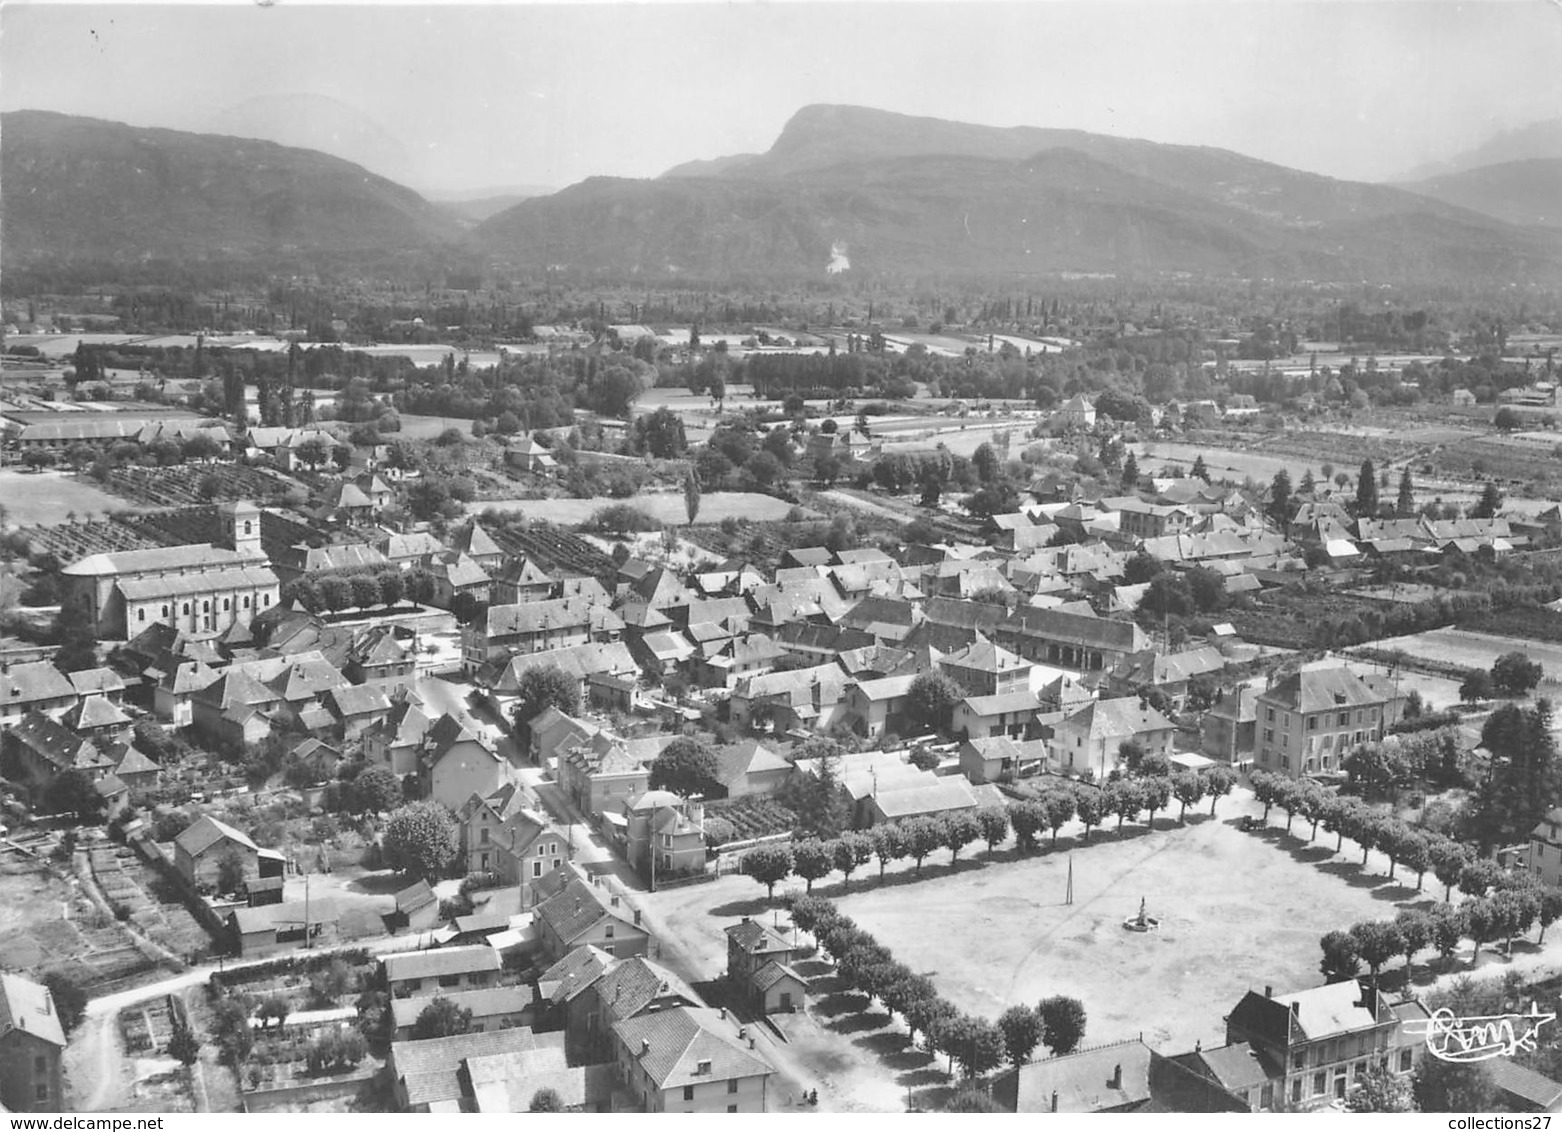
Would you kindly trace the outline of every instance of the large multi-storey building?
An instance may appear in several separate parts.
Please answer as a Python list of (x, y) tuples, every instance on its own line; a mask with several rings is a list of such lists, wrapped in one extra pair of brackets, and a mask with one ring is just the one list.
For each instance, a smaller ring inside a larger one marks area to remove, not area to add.
[(1296, 672), (1257, 696), (1256, 761), (1258, 768), (1297, 777), (1311, 773), (1339, 771), (1347, 754), (1357, 746), (1380, 739), (1397, 713), (1398, 699), (1391, 687), (1373, 684), (1342, 665)]

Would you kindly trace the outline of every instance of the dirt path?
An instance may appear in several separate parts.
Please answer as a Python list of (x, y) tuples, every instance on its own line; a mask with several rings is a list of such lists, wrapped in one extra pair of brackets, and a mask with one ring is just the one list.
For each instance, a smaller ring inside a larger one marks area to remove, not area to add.
[(65, 1070), (75, 1098), (73, 1111), (84, 1112), (121, 1111), (128, 1101), (123, 1052), (120, 1046), (116, 1011), (86, 1018), (71, 1049), (67, 1050)]

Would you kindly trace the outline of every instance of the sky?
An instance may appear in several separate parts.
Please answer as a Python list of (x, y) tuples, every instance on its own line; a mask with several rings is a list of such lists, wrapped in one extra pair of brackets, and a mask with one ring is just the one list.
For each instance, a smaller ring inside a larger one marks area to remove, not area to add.
[(996, 3), (961, 0), (853, 3), (755, 2), (327, 5), (298, 0), (161, 5), (6, 1), (0, 5), (0, 109), (48, 109), (144, 125), (260, 136), (334, 151), (423, 191), (447, 192), (521, 186), (561, 187), (593, 175), (651, 177), (682, 161), (767, 149), (791, 115), (807, 103), (846, 103), (984, 124), (1064, 127), (1176, 143), (1210, 145), (1333, 176), (1380, 181), (1478, 144), (1495, 132), (1562, 115), (1562, 0), (1183, 0)]

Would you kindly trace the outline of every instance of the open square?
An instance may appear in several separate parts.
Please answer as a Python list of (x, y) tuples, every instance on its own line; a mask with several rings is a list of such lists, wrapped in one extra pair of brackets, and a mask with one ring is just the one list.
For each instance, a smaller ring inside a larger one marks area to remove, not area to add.
[[(1349, 852), (1331, 861), (1335, 838), (1321, 831), (1313, 847), (1270, 833), (1243, 833), (1224, 806), (1218, 819), (1205, 814), (1181, 828), (1161, 817), (1154, 833), (1126, 825), (1123, 838), (1098, 830), (1087, 848), (1065, 849), (990, 867), (835, 897), (840, 908), (914, 970), (929, 974), (945, 997), (966, 1011), (994, 1018), (1009, 1006), (1063, 993), (1081, 1000), (1087, 1013), (1086, 1045), (1143, 1036), (1156, 1049), (1181, 1050), (1224, 1041), (1224, 1016), (1248, 989), (1294, 990), (1319, 984), (1320, 936), (1360, 921), (1393, 917), (1399, 907), (1440, 897), (1440, 888), (1430, 876), (1425, 893), (1386, 879), (1376, 854), (1364, 875)], [(1137, 914), (1142, 896), (1160, 929), (1142, 934), (1124, 929), (1123, 920)], [(1070, 854), (1074, 865), (1074, 904), (1064, 904)], [(1294, 829), (1305, 837), (1307, 826), (1298, 819)]]

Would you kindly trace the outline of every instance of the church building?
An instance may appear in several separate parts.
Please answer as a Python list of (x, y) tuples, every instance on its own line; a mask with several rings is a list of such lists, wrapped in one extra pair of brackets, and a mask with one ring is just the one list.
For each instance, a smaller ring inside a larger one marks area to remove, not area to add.
[(279, 582), (261, 545), (261, 510), (250, 501), (218, 506), (216, 516), (221, 526), (221, 542), (94, 554), (61, 570), (66, 599), (88, 608), (102, 638), (122, 640), (140, 633), (153, 623), (164, 623), (181, 632), (223, 631), (236, 624), (244, 624), (277, 603)]

